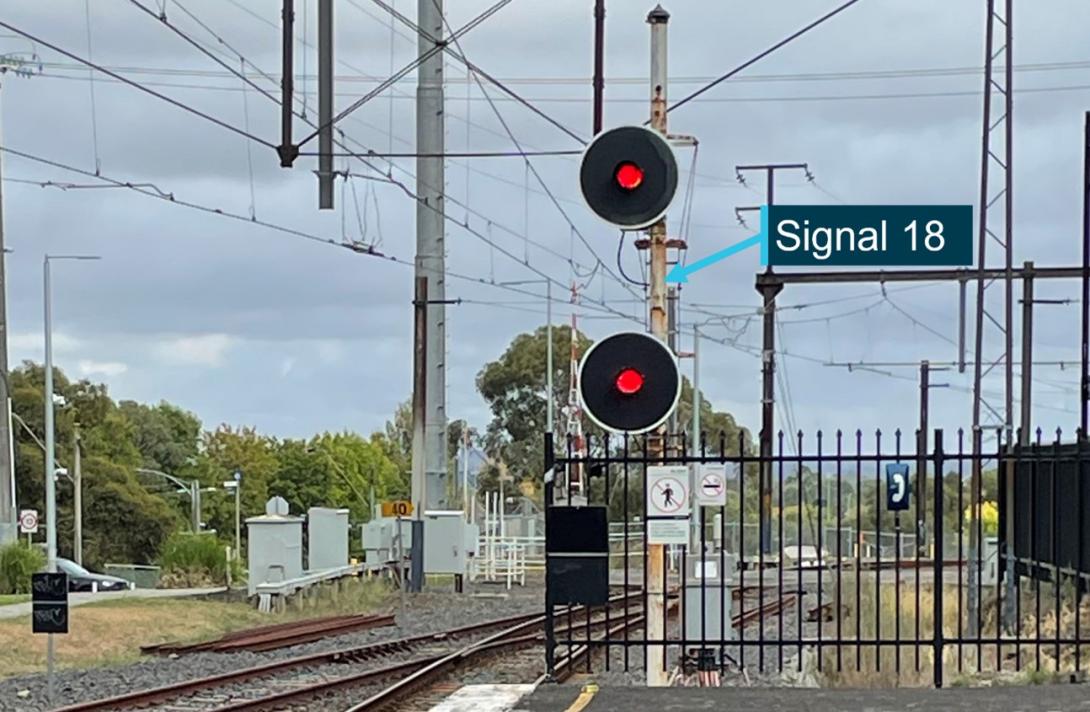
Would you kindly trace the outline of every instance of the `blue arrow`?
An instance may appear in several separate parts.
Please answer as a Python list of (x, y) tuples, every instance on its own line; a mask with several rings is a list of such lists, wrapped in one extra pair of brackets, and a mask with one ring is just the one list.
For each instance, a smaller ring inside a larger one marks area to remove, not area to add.
[(761, 245), (761, 264), (767, 264), (767, 206), (762, 206), (760, 210), (761, 222), (761, 232), (694, 262), (685, 265), (677, 264), (666, 276), (666, 283), (683, 283), (688, 281), (688, 276), (693, 273), (718, 262), (734, 254), (755, 246)]

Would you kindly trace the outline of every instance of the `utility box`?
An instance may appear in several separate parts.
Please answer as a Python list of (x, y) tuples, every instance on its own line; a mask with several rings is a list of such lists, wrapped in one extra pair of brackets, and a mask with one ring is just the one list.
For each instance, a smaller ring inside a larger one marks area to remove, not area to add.
[(731, 640), (735, 637), (732, 623), (733, 605), (730, 586), (736, 561), (734, 556), (724, 555), (721, 562), (719, 554), (707, 554), (702, 561), (699, 555), (686, 556), (684, 609), (685, 629), (685, 639), (692, 641), (709, 640), (709, 647), (715, 647), (711, 641)]
[(461, 510), (443, 511), (424, 512), (424, 574), (445, 574), (464, 575), (467, 570), (467, 560), (466, 531), (464, 514)]
[(348, 565), (349, 533), (349, 510), (317, 507), (311, 507), (307, 513), (307, 528), (308, 536), (307, 567), (308, 571), (320, 571), (342, 567)]
[(465, 544), (464, 544), (467, 557), (477, 557), (479, 554), (480, 528), (476, 524), (469, 522), (465, 522)]
[(403, 556), (408, 556), (412, 542), (412, 519), (400, 518), (400, 544), (398, 540), (399, 522), (397, 518), (378, 517), (361, 525), (361, 539), (364, 552), (364, 560), (368, 563), (383, 563), (395, 560), (399, 550)]
[[(274, 583), (303, 576), (303, 518), (282, 514), (269, 513), (245, 519), (248, 535), (248, 595), (254, 595), (259, 584)], [(271, 499), (267, 511), (280, 511), (273, 508)]]

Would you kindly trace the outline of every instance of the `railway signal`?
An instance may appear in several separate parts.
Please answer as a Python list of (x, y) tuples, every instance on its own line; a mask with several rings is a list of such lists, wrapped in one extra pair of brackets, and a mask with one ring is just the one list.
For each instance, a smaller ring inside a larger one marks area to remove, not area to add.
[(580, 364), (579, 377), (579, 395), (583, 410), (594, 423), (611, 432), (637, 434), (652, 430), (665, 422), (676, 406), (680, 395), (681, 379), (676, 359), (665, 344), (650, 335), (636, 332), (623, 332), (598, 341), (587, 350)]
[(635, 230), (648, 227), (661, 219), (666, 212), (676, 192), (678, 181), (678, 167), (672, 148), (661, 133), (641, 126), (624, 126), (602, 132), (593, 139), (584, 152), (580, 172), (580, 185), (585, 201), (594, 213), (607, 222), (624, 230)]

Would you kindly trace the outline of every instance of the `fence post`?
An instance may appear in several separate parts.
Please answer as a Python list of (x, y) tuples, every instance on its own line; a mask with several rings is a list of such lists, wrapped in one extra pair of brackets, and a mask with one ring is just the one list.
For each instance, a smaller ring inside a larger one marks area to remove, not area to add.
[[(547, 679), (553, 680), (555, 671), (555, 633), (552, 601), (550, 597), (549, 582), (549, 563), (548, 544), (545, 548), (545, 629), (546, 645), (545, 654)], [(554, 495), (555, 464), (554, 437), (552, 432), (546, 432), (544, 446), (544, 507), (545, 535), (547, 541), (549, 534), (550, 513)]]
[(943, 495), (944, 486), (943, 467), (943, 429), (934, 430), (934, 448), (933, 461), (934, 483), (933, 490), (934, 494), (933, 513), (934, 520), (932, 529), (934, 550), (933, 559), (933, 679), (935, 688), (941, 688), (943, 684), (943, 656), (944, 644), (943, 621)]

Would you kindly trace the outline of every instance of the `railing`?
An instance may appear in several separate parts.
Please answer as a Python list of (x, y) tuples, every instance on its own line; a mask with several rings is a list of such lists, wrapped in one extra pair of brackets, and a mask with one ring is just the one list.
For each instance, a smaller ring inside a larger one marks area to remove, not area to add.
[(372, 564), (355, 564), (309, 573), (299, 577), (276, 582), (267, 582), (255, 585), (255, 593), (258, 597), (258, 609), (262, 612), (270, 612), (276, 599), (286, 597), (318, 584), (346, 577), (357, 576), (375, 568)]

